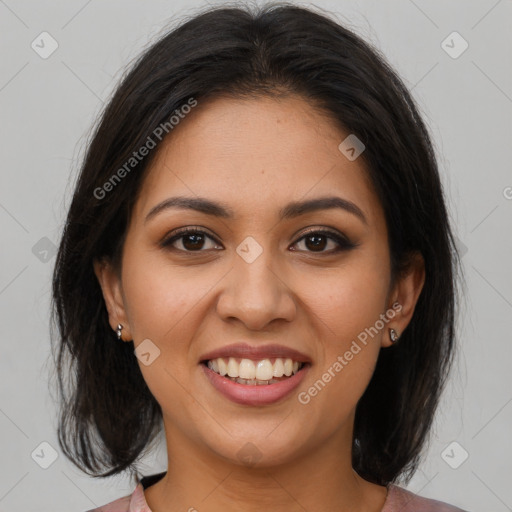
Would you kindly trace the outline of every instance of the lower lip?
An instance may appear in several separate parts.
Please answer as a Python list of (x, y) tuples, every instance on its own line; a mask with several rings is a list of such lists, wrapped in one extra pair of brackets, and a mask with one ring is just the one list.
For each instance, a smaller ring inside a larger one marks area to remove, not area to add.
[(310, 367), (308, 363), (294, 375), (285, 380), (276, 383), (264, 385), (246, 385), (235, 382), (228, 378), (222, 376), (210, 369), (204, 364), (200, 364), (204, 372), (211, 383), (219, 392), (232, 401), (239, 404), (255, 406), (271, 404), (289, 395), (302, 381)]

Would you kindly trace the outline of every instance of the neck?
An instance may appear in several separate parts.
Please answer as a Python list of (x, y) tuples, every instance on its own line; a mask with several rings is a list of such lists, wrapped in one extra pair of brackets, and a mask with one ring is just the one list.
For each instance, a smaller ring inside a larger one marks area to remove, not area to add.
[(255, 512), (264, 509), (270, 512), (289, 512), (311, 510), (346, 512), (381, 512), (386, 498), (386, 488), (363, 480), (353, 469), (351, 463), (351, 432), (340, 433), (319, 447), (304, 446), (302, 453), (297, 454), (294, 459), (280, 464), (262, 463), (249, 466), (223, 458), (206, 447), (202, 448), (191, 442), (188, 438), (179, 436), (179, 432), (166, 429), (169, 457), (167, 474), (159, 481), (145, 490), (146, 501), (153, 512), (198, 511), (219, 512), (234, 511)]

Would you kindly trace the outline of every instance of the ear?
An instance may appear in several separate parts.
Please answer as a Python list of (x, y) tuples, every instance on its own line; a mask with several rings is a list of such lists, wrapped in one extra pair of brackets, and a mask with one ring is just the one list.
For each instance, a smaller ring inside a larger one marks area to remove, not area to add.
[(101, 287), (109, 317), (109, 322), (112, 329), (117, 332), (117, 325), (120, 324), (123, 326), (121, 339), (126, 340), (131, 340), (131, 334), (129, 324), (126, 313), (124, 301), (124, 296), (122, 290), (122, 285), (120, 277), (109, 261), (105, 259), (101, 260), (94, 260), (93, 264), (95, 273)]
[(388, 347), (393, 344), (390, 337), (389, 329), (394, 329), (400, 337), (401, 336), (411, 320), (419, 297), (425, 281), (425, 266), (423, 257), (420, 252), (415, 252), (410, 255), (410, 260), (406, 269), (398, 277), (390, 295), (390, 302), (388, 306), (397, 312), (393, 319), (388, 322), (386, 334), (382, 340), (382, 347)]

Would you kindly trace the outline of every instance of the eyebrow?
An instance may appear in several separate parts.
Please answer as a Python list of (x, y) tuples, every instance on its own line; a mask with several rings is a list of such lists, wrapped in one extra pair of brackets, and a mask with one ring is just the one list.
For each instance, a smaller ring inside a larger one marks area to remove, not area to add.
[[(355, 203), (337, 196), (330, 196), (328, 197), (322, 197), (304, 201), (291, 202), (279, 211), (279, 220), (285, 220), (293, 218), (312, 212), (327, 209), (342, 209), (358, 217), (363, 223), (369, 224), (363, 212)], [(188, 209), (200, 212), (205, 214), (228, 219), (233, 219), (235, 216), (233, 210), (224, 204), (212, 201), (208, 199), (200, 197), (191, 197), (180, 196), (169, 198), (156, 205), (150, 210), (145, 219), (144, 224), (164, 210), (176, 208), (181, 209)]]

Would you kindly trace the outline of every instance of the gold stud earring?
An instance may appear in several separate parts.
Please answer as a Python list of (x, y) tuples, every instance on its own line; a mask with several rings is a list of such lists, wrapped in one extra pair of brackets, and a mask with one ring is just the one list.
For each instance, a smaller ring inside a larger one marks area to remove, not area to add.
[(399, 336), (396, 330), (392, 328), (391, 327), (389, 331), (392, 344), (396, 344), (398, 342), (399, 338)]

